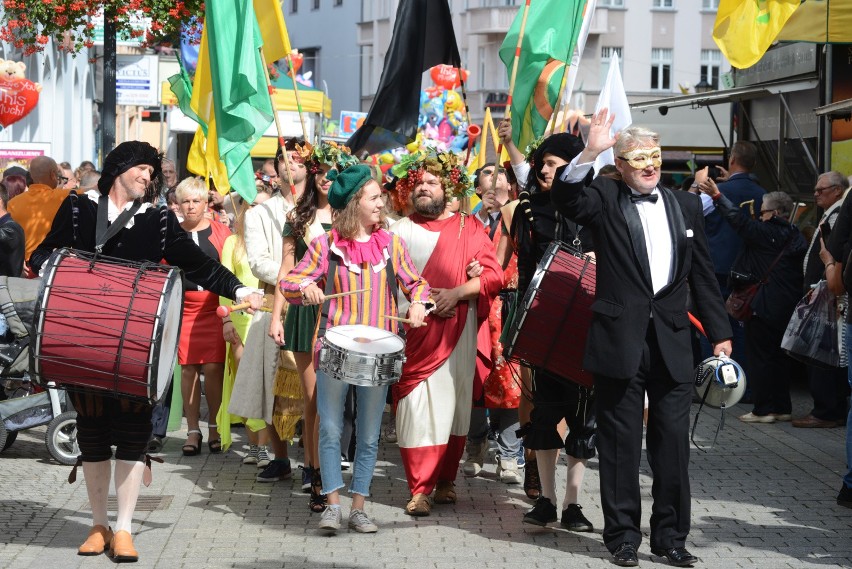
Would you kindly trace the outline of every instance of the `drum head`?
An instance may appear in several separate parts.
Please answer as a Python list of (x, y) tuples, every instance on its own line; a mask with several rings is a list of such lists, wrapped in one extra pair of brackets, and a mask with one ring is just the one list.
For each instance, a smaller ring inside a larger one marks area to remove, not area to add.
[(341, 325), (328, 329), (324, 340), (339, 348), (349, 351), (372, 355), (392, 354), (403, 351), (406, 343), (397, 335), (389, 331), (375, 327), (363, 325)]
[(183, 291), (179, 271), (173, 269), (165, 282), (160, 306), (158, 310), (158, 321), (154, 328), (154, 336), (151, 343), (150, 359), (151, 363), (149, 385), (153, 392), (149, 395), (157, 401), (161, 400), (173, 378), (175, 364), (177, 357), (183, 306)]

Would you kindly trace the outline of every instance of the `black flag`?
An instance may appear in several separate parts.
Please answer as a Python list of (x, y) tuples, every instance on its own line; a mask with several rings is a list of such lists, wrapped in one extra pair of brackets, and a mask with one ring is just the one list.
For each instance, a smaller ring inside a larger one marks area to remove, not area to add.
[(450, 9), (447, 0), (400, 0), (393, 32), (384, 67), (375, 97), (364, 123), (346, 143), (354, 155), (372, 154), (409, 144), (416, 136), (419, 114), (421, 81), (423, 72), (439, 64), (446, 64), (457, 68), (461, 66), (460, 57), (454, 33)]

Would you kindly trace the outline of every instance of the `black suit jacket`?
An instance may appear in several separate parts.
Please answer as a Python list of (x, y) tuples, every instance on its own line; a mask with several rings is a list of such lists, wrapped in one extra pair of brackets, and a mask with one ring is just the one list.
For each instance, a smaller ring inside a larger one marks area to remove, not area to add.
[(594, 317), (588, 336), (584, 366), (591, 373), (617, 378), (634, 377), (639, 369), (645, 337), (651, 315), (667, 369), (677, 382), (691, 382), (693, 361), (687, 306), (688, 284), (694, 309), (712, 342), (732, 337), (731, 330), (720, 294), (705, 236), (701, 200), (693, 194), (659, 188), (666, 209), (673, 246), (673, 276), (671, 282), (654, 295), (651, 274), (641, 221), (636, 206), (629, 200), (630, 190), (623, 182), (598, 176), (587, 189), (582, 183), (564, 183), (559, 170), (551, 191), (553, 202), (559, 212), (593, 231), (597, 261), (596, 299), (592, 307)]

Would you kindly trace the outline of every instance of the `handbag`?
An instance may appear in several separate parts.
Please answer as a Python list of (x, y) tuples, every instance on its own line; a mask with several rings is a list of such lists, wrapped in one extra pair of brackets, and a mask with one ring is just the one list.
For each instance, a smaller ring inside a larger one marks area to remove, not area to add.
[(751, 305), (762, 285), (767, 283), (772, 270), (780, 260), (784, 253), (792, 242), (797, 230), (791, 226), (791, 231), (785, 244), (763, 275), (757, 282), (733, 290), (725, 301), (725, 308), (727, 313), (736, 320), (744, 322), (750, 320), (754, 314)]
[(726, 300), (725, 307), (728, 314), (735, 319), (739, 321), (746, 321), (750, 320), (753, 314), (751, 303), (756, 296), (763, 282), (761, 281), (742, 288), (733, 290)]
[(791, 357), (810, 365), (822, 368), (840, 367), (841, 337), (838, 332), (837, 299), (829, 289), (825, 280), (821, 280), (797, 304), (783, 336), (781, 346)]

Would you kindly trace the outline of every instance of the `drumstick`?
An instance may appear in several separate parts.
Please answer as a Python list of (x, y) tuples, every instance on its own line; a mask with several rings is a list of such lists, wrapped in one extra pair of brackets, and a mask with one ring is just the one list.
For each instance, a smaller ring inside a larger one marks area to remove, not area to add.
[[(224, 318), (234, 311), (244, 310), (252, 305), (248, 302), (245, 302), (230, 306), (221, 306), (217, 308), (217, 317)], [(366, 291), (368, 289), (366, 288), (356, 290), (333, 294), (325, 296), (325, 300), (346, 296)], [(262, 307), (258, 310), (266, 312), (271, 312), (271, 309), (266, 307)]]
[[(227, 317), (230, 314), (235, 311), (243, 310), (251, 307), (251, 304), (248, 302), (244, 302), (239, 304), (228, 306), (222, 305), (217, 308), (216, 313), (218, 317), (223, 318)], [(264, 312), (272, 312), (271, 308), (264, 306), (256, 310)]]
[[(407, 324), (412, 324), (412, 320), (404, 318), (389, 315), (385, 315), (384, 314), (385, 318), (402, 323)], [(428, 324), (424, 321), (421, 326), (427, 326)]]
[(337, 293), (325, 296), (324, 299), (327, 300), (346, 296), (362, 292), (368, 290), (367, 288), (358, 289), (346, 292)]

